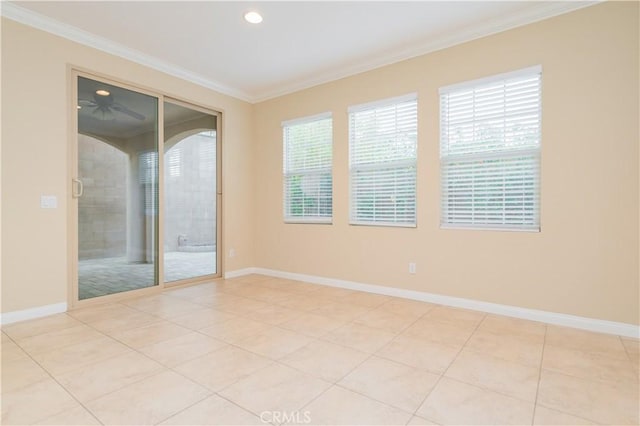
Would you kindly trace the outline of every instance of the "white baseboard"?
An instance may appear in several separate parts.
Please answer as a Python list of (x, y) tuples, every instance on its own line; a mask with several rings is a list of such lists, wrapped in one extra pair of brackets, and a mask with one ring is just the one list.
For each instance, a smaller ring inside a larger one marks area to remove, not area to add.
[(55, 314), (62, 313), (67, 311), (67, 303), (57, 303), (23, 310), (4, 313), (0, 314), (0, 324), (5, 325), (26, 320), (39, 318)]
[(257, 268), (249, 267), (251, 268), (247, 268), (226, 272), (224, 273), (224, 277), (225, 279), (229, 279), (238, 277), (246, 275), (258, 273), (259, 272), (256, 272)]
[(310, 275), (260, 268), (247, 268), (225, 274), (225, 278), (236, 277), (249, 274), (261, 274), (274, 277), (296, 280), (316, 284), (348, 289), (421, 301), (512, 317), (598, 332), (636, 338), (640, 338), (640, 326), (631, 324), (609, 321), (578, 316), (493, 303), (475, 300), (383, 286)]
[[(640, 326), (631, 324), (609, 321), (578, 316), (493, 303), (397, 288), (356, 282), (331, 278), (288, 272), (261, 268), (251, 267), (224, 273), (226, 279), (252, 274), (260, 274), (275, 277), (295, 280), (317, 284), (409, 299), (450, 306), (558, 325), (627, 337), (640, 338)], [(67, 311), (67, 303), (57, 303), (28, 309), (0, 314), (0, 324), (5, 325), (25, 320), (34, 319)]]

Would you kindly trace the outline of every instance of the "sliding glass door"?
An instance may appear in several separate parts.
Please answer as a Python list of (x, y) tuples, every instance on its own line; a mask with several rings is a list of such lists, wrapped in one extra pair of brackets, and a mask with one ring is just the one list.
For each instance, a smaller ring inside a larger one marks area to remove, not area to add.
[(158, 98), (92, 79), (78, 77), (77, 120), (77, 176), (73, 182), (73, 196), (77, 201), (78, 229), (77, 266), (78, 300), (154, 286), (158, 284), (158, 112)]
[(219, 209), (221, 196), (219, 173), (219, 118), (216, 113), (174, 100), (166, 101), (163, 96), (124, 87), (113, 82), (77, 75), (77, 97), (74, 107), (77, 120), (77, 135), (73, 149), (72, 192), (72, 214), (76, 227), (72, 274), (74, 293), (73, 303), (102, 296), (159, 286), (169, 283), (180, 283), (219, 275)]
[(165, 282), (172, 282), (216, 274), (218, 270), (217, 253), (218, 228), (217, 201), (218, 194), (217, 163), (217, 116), (174, 102), (164, 102), (164, 274)]

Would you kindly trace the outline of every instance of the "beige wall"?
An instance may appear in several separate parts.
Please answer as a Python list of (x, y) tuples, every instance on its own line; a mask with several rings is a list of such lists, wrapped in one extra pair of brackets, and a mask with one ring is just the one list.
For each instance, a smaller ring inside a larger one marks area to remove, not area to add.
[[(599, 5), (258, 104), (255, 110), (255, 169), (253, 193), (256, 212), (254, 217), (256, 266), (292, 272), (343, 279), (635, 324), (639, 324), (639, 255), (638, 244), (639, 184), (638, 3), (605, 3)], [(439, 230), (438, 87), (538, 64), (543, 67), (543, 114), (541, 211), (542, 233)], [(414, 229), (353, 226), (348, 225), (348, 106), (413, 92), (419, 93), (418, 228)], [(282, 218), (282, 144), (281, 121), (331, 110), (334, 120), (334, 225), (284, 225)], [(408, 275), (409, 261), (417, 262), (417, 275)]]
[[(236, 248), (237, 256), (231, 259), (224, 259), (226, 270), (235, 270), (254, 265), (251, 234), (252, 212), (251, 149), (252, 135), (251, 128), (253, 107), (249, 104), (99, 51), (2, 18), (2, 305), (2, 313), (67, 301), (67, 202), (70, 186), (67, 178), (69, 130), (67, 120), (69, 110), (68, 64), (77, 66), (148, 88), (157, 90), (223, 112), (223, 132), (224, 212), (223, 247)], [(54, 210), (39, 209), (39, 198), (42, 193), (58, 196), (59, 208)]]

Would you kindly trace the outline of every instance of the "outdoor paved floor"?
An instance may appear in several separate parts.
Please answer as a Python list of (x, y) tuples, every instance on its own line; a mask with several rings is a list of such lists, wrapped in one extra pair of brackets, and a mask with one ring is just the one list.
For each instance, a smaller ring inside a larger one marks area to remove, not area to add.
[[(154, 285), (154, 265), (146, 263), (128, 263), (125, 257), (83, 260), (79, 261), (79, 286), (80, 300), (115, 293), (149, 287)], [(166, 252), (165, 257), (165, 281), (168, 282), (205, 275), (215, 274), (216, 270), (216, 252)]]

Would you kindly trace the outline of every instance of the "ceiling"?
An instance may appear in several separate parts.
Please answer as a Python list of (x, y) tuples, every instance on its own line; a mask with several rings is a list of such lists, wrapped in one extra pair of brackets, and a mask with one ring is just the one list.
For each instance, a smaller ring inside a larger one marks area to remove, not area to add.
[[(81, 76), (78, 80), (78, 128), (80, 133), (103, 137), (107, 139), (114, 138), (126, 139), (138, 134), (142, 134), (156, 129), (158, 107), (156, 98), (115, 86), (92, 80)], [(108, 97), (95, 94), (98, 89), (109, 91)], [(124, 107), (126, 111), (133, 111), (134, 116), (122, 112), (118, 106)]]
[[(82, 43), (101, 49), (250, 102), (257, 102), (367, 70), (590, 5), (593, 1), (428, 1), (278, 2), (208, 1), (196, 2), (130, 1), (100, 2), (93, 1), (51, 2), (2, 2), (2, 15)], [(253, 25), (243, 21), (243, 13), (249, 10), (258, 10), (265, 18), (261, 24)]]
[[(156, 131), (158, 124), (158, 102), (155, 97), (136, 92), (120, 87), (83, 77), (79, 77), (77, 91), (78, 97), (77, 108), (79, 133), (95, 136), (114, 141), (121, 141)], [(171, 137), (184, 131), (199, 128), (216, 129), (216, 117), (203, 112), (176, 104), (171, 101), (165, 101), (163, 107), (163, 120), (166, 142)], [(106, 90), (109, 95), (101, 95), (97, 93), (101, 90)]]

